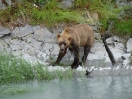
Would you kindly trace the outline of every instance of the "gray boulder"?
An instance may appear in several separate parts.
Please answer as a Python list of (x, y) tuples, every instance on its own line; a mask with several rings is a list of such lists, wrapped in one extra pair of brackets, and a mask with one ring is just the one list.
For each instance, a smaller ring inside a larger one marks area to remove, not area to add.
[(18, 27), (20, 28), (16, 27), (11, 33), (11, 36), (14, 37), (23, 37), (33, 33), (33, 29), (32, 26), (28, 25), (27, 25), (23, 27)]
[(92, 53), (89, 53), (88, 58), (88, 60), (103, 60), (107, 62), (110, 62), (110, 60), (104, 46), (103, 42), (101, 41), (96, 40), (93, 46), (92, 47), (90, 52)]
[(1, 0), (0, 1), (0, 9), (5, 9), (6, 8), (4, 4), (3, 5)]
[(101, 40), (101, 36), (100, 33), (94, 33), (94, 35), (95, 39), (100, 40)]
[(11, 31), (10, 30), (6, 28), (0, 27), (0, 36), (2, 36), (10, 33)]
[(0, 35), (0, 37), (4, 36), (5, 35)]
[(4, 42), (4, 40), (0, 38), (0, 49), (3, 49), (8, 47), (8, 44)]
[(43, 42), (51, 43), (55, 42), (56, 38), (55, 40), (55, 35), (50, 32), (45, 28), (44, 29), (42, 28), (40, 29), (35, 31), (34, 34), (33, 38), (38, 41)]
[(126, 48), (127, 46), (127, 50), (128, 54), (130, 52), (132, 52), (132, 38), (131, 38), (127, 41)]
[(31, 43), (29, 43), (29, 45), (36, 49), (40, 49), (41, 51), (42, 45), (41, 47), (42, 43), (43, 42), (39, 42), (34, 39), (31, 39)]
[(67, 9), (72, 7), (73, 3), (71, 3), (75, 0), (62, 0), (58, 5), (58, 7), (63, 9)]

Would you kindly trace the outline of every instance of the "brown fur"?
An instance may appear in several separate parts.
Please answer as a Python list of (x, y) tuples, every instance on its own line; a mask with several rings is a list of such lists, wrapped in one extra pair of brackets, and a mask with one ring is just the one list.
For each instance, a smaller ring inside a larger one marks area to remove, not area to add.
[(56, 63), (59, 63), (66, 53), (67, 48), (69, 47), (74, 52), (75, 58), (74, 56), (74, 61), (71, 66), (73, 68), (77, 68), (79, 65), (79, 47), (83, 46), (84, 48), (84, 54), (82, 60), (82, 62), (86, 62), (86, 60), (92, 45), (93, 45), (94, 41), (94, 35), (93, 31), (90, 26), (83, 24), (78, 25), (73, 27), (67, 27), (62, 33), (57, 35), (57, 41), (60, 47), (60, 51), (58, 57), (56, 61)]

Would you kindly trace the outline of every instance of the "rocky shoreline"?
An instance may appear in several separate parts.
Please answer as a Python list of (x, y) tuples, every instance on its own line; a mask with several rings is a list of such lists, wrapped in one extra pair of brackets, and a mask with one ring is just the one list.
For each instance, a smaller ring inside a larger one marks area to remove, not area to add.
[[(50, 63), (56, 60), (59, 50), (59, 48), (56, 42), (56, 34), (62, 31), (64, 29), (62, 28), (55, 28), (49, 29), (45, 27), (35, 26), (31, 26), (27, 24), (23, 27), (16, 27), (12, 30), (7, 29), (9, 28), (0, 27), (0, 47), (1, 51), (6, 49), (9, 53), (14, 55), (17, 57), (21, 57), (21, 56), (28, 61), (32, 63), (38, 62), (38, 61), (45, 65), (47, 65), (49, 69), (56, 69), (64, 69), (70, 68), (70, 65), (73, 60), (73, 56), (68, 50), (68, 52), (61, 62), (64, 66), (63, 67), (59, 66), (51, 67)], [(86, 65), (82, 67), (80, 65), (77, 70), (78, 71), (85, 71), (94, 67), (93, 71), (92, 71), (91, 75), (111, 75), (128, 74), (132, 74), (132, 65), (128, 64), (130, 63), (130, 61), (132, 50), (132, 37), (127, 40), (126, 40), (115, 35), (107, 39), (106, 40), (108, 46), (113, 54), (114, 58), (115, 58), (116, 64), (112, 65), (112, 64), (109, 57), (107, 52), (104, 46), (104, 43), (102, 42), (100, 33), (96, 32), (98, 31), (96, 26), (92, 25), (90, 26), (94, 29), (95, 38), (95, 42), (93, 46), (87, 59), (87, 61)], [(82, 50), (82, 49), (83, 48), (79, 49)]]

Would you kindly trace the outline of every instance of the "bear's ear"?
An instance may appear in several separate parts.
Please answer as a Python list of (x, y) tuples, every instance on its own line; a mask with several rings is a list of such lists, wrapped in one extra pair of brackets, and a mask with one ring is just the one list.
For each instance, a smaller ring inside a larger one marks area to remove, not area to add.
[(71, 36), (69, 36), (68, 38), (69, 42), (71, 40)]
[(60, 33), (59, 35), (58, 33), (57, 38), (61, 37)]

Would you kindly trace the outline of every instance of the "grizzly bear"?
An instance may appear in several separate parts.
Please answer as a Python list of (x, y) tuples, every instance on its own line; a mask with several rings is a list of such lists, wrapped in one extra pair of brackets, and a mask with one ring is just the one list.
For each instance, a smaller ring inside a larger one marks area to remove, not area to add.
[(57, 35), (57, 42), (60, 48), (59, 54), (57, 59), (55, 63), (58, 64), (59, 64), (62, 58), (63, 58), (67, 51), (67, 49), (68, 47), (70, 51), (71, 50), (74, 54), (74, 60), (71, 66), (72, 69), (76, 69), (79, 65), (80, 61), (79, 63), (79, 47), (83, 46), (84, 48), (84, 54), (82, 58), (82, 62), (85, 63), (88, 55), (92, 46), (94, 42), (94, 35), (93, 31), (91, 27), (85, 24), (79, 24), (81, 25), (77, 25), (73, 27), (69, 27), (65, 28), (63, 32), (62, 33)]

